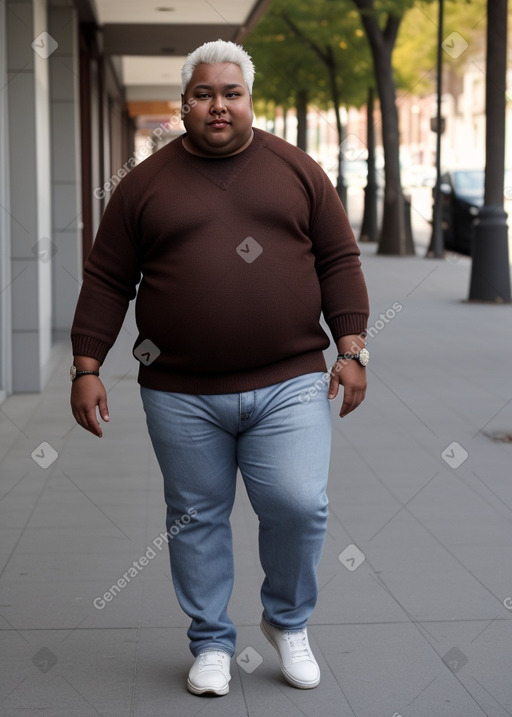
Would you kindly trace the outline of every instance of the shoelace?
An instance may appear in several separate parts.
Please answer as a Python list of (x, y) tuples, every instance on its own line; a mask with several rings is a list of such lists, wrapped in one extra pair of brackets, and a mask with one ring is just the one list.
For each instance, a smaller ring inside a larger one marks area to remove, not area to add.
[(224, 654), (220, 651), (216, 650), (209, 650), (201, 653), (201, 658), (198, 666), (199, 670), (203, 670), (214, 669), (218, 670), (223, 668), (225, 660)]
[(307, 645), (306, 633), (303, 631), (298, 633), (290, 632), (285, 633), (285, 637), (288, 642), (290, 648), (292, 664), (293, 663), (311, 659)]

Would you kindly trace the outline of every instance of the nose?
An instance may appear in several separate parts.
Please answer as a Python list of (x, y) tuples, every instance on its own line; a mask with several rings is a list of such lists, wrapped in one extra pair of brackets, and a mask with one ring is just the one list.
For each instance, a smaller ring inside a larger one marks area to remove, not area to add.
[(213, 95), (210, 110), (211, 113), (219, 114), (225, 112), (226, 110), (224, 99), (221, 95)]

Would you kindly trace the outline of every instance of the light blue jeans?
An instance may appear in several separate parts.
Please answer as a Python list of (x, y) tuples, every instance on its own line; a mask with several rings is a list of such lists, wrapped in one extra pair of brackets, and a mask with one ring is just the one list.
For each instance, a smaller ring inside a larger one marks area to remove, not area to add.
[(260, 592), (266, 620), (282, 629), (303, 629), (316, 605), (318, 590), (316, 570), (322, 553), (326, 532), (328, 499), (326, 495), (331, 439), (330, 412), (323, 373), (313, 373), (252, 391), (218, 395), (194, 395), (165, 392), (142, 388), (141, 393), (150, 436), (164, 479), (172, 579), (179, 604), (192, 621), (187, 634), (194, 657), (203, 649), (220, 648), (233, 655), (235, 651), (236, 629), (227, 613), (234, 577), (230, 516), (235, 496), (237, 467), (241, 472), (251, 504), (259, 520), (259, 553), (265, 578)]

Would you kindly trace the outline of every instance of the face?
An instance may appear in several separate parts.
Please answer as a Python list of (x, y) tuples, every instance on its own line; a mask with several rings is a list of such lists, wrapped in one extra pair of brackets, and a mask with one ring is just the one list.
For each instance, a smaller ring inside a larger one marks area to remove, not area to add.
[(187, 134), (183, 141), (186, 149), (193, 153), (209, 157), (223, 157), (241, 152), (251, 143), (253, 114), (252, 101), (239, 66), (233, 63), (217, 63), (215, 64), (200, 64), (196, 66), (188, 86), (182, 98), (182, 109), (183, 121)]

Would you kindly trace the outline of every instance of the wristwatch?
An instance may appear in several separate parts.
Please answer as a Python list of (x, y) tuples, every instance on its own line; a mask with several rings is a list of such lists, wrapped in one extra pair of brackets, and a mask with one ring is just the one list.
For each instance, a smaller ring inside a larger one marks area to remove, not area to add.
[(348, 353), (342, 354), (338, 354), (337, 360), (351, 360), (353, 359), (358, 361), (360, 365), (364, 367), (368, 364), (370, 356), (369, 351), (365, 348), (361, 348), (358, 354), (352, 354)]
[(81, 371), (77, 370), (76, 366), (72, 365), (70, 369), (70, 379), (72, 383), (78, 378), (84, 375), (93, 375), (99, 377), (99, 371), (89, 370), (83, 370)]

